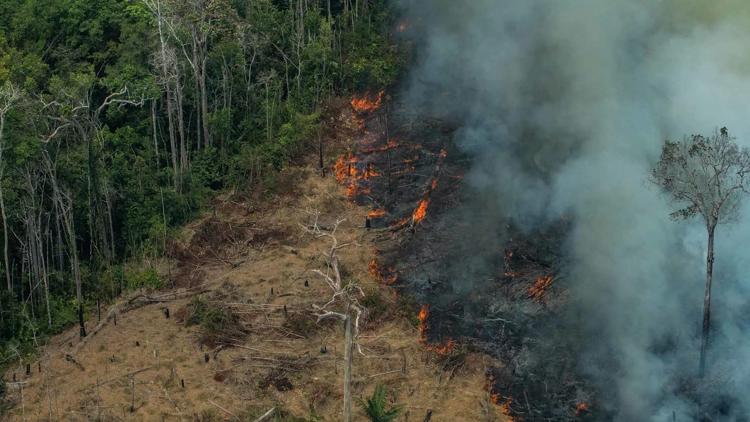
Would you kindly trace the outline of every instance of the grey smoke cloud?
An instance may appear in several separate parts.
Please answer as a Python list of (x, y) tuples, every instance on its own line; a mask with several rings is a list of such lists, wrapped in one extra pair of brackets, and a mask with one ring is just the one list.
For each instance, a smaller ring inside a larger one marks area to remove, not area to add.
[[(428, 113), (461, 121), (455, 142), (475, 160), (465, 179), (475, 190), (493, 198), (501, 218), (512, 217), (531, 227), (568, 214), (575, 223), (566, 244), (571, 300), (577, 315), (573, 329), (581, 331), (587, 340), (579, 360), (582, 369), (597, 382), (620, 420), (670, 420), (673, 410), (685, 421), (694, 406), (675, 394), (675, 380), (691, 375), (697, 367), (697, 333), (702, 305), (705, 233), (699, 221), (676, 223), (669, 221), (670, 203), (646, 183), (648, 172), (658, 156), (662, 140), (692, 133), (709, 133), (721, 126), (728, 126), (740, 144), (750, 146), (747, 102), (750, 94), (750, 3), (734, 0), (708, 2), (696, 0), (589, 0), (567, 1), (535, 0), (400, 0), (410, 21), (420, 60), (411, 73), (407, 99)], [(715, 295), (713, 369), (730, 386), (728, 391), (743, 402), (750, 392), (749, 296), (750, 248), (743, 247), (750, 238), (750, 206), (745, 206), (738, 224), (718, 229)], [(673, 347), (659, 348), (666, 341)]]

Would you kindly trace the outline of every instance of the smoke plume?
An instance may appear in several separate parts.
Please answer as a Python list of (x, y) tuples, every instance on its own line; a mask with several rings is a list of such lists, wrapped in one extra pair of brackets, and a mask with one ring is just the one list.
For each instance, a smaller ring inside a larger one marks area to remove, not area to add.
[[(703, 1), (697, 0), (563, 1), (541, 0), (400, 0), (410, 26), (405, 35), (414, 42), (416, 60), (405, 94), (408, 102), (428, 114), (461, 122), (453, 140), (473, 161), (465, 180), (495, 211), (497, 221), (509, 218), (530, 230), (565, 215), (573, 221), (564, 248), (570, 303), (565, 328), (584, 341), (576, 363), (601, 393), (601, 402), (617, 420), (671, 420), (674, 411), (678, 420), (689, 420), (696, 416), (696, 404), (680, 393), (680, 380), (691, 379), (697, 372), (700, 324), (704, 283), (705, 230), (699, 220), (675, 223), (668, 218), (673, 205), (647, 182), (648, 172), (658, 158), (662, 141), (694, 133), (708, 134), (725, 125), (741, 145), (750, 145), (750, 128), (746, 103), (750, 92), (750, 4), (742, 0)], [(750, 395), (749, 284), (746, 277), (750, 263), (750, 249), (743, 246), (750, 237), (750, 206), (745, 206), (737, 223), (718, 228), (714, 309), (710, 372), (719, 380), (714, 392), (734, 401), (729, 420), (745, 415), (750, 409), (740, 404)], [(472, 282), (456, 278), (456, 284)]]

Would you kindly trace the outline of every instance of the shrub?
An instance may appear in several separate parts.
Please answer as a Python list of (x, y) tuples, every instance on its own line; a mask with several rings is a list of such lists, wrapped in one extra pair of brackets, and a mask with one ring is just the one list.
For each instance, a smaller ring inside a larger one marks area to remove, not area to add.
[(230, 308), (223, 307), (218, 304), (199, 297), (195, 297), (187, 307), (188, 312), (185, 321), (188, 326), (195, 325), (199, 325), (201, 329), (199, 340), (202, 344), (208, 345), (212, 347), (222, 344), (227, 344), (228, 340), (243, 338), (246, 333), (237, 314), (233, 312)]
[(369, 419), (373, 422), (387, 422), (394, 421), (398, 416), (403, 408), (400, 404), (387, 409), (386, 389), (381, 385), (376, 386), (372, 396), (365, 401), (359, 400), (360, 405)]
[(142, 288), (158, 289), (164, 286), (163, 280), (159, 276), (156, 270), (152, 268), (139, 269), (131, 268), (125, 270), (125, 279), (127, 288), (132, 290)]

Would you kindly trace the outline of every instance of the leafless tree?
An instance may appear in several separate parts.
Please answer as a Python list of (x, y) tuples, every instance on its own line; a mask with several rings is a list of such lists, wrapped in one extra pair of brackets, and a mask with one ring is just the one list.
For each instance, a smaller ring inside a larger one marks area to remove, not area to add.
[(352, 243), (340, 243), (336, 234), (338, 228), (346, 219), (338, 219), (330, 229), (323, 229), (319, 224), (319, 212), (312, 212), (314, 222), (309, 226), (303, 226), (304, 231), (318, 238), (328, 238), (331, 243), (330, 248), (324, 254), (326, 265), (325, 270), (312, 270), (317, 274), (322, 277), (332, 293), (330, 300), (322, 305), (314, 305), (315, 314), (318, 318), (318, 322), (330, 318), (337, 319), (343, 322), (345, 330), (344, 361), (344, 398), (343, 421), (350, 422), (352, 417), (352, 393), (351, 389), (353, 352), (355, 345), (361, 354), (360, 345), (356, 343), (359, 332), (359, 322), (365, 311), (357, 298), (365, 295), (362, 289), (353, 281), (343, 282), (339, 268), (338, 251), (352, 245)]
[[(157, 80), (165, 93), (165, 101), (167, 109), (168, 134), (170, 140), (171, 156), (173, 168), (173, 175), (175, 190), (179, 192), (181, 188), (181, 179), (188, 165), (187, 149), (184, 128), (184, 120), (182, 110), (182, 102), (181, 79), (176, 54), (173, 47), (168, 44), (165, 27), (171, 27), (167, 8), (161, 0), (142, 0), (156, 20), (156, 27), (159, 38), (159, 50), (154, 56), (154, 64), (159, 72)], [(179, 166), (178, 163), (178, 150), (176, 136), (176, 131), (179, 135)], [(174, 123), (176, 114), (177, 124)]]
[(672, 199), (682, 207), (670, 214), (674, 219), (687, 219), (698, 215), (703, 219), (708, 235), (706, 274), (699, 371), (701, 378), (705, 374), (706, 354), (710, 328), (712, 278), (714, 259), (714, 240), (715, 230), (718, 224), (732, 221), (736, 216), (743, 196), (748, 193), (748, 180), (747, 175), (750, 171), (750, 151), (746, 148), (739, 148), (725, 127), (711, 136), (693, 135), (686, 137), (681, 141), (666, 141), (663, 147), (660, 160), (651, 173), (651, 181), (671, 195)]

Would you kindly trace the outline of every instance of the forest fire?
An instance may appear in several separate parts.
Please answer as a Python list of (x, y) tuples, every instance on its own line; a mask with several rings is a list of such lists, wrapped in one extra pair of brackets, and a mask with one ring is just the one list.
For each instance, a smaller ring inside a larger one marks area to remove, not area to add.
[(375, 177), (380, 177), (381, 175), (372, 163), (368, 163), (363, 176), (364, 180), (368, 180)]
[(420, 223), (426, 216), (427, 210), (429, 206), (430, 202), (430, 198), (423, 198), (420, 202), (416, 209), (413, 211), (412, 218), (413, 223)]
[(381, 218), (384, 217), (387, 213), (385, 209), (378, 209), (368, 212), (367, 217), (371, 219)]
[(588, 403), (584, 402), (579, 402), (576, 406), (576, 411), (575, 416), (579, 417), (589, 412), (590, 407)]
[(418, 328), (420, 336), (419, 341), (426, 349), (441, 355), (446, 355), (451, 353), (455, 349), (456, 341), (450, 338), (444, 343), (440, 344), (430, 344), (427, 338), (427, 334), (429, 327), (427, 323), (430, 314), (429, 309), (429, 305), (425, 304), (420, 309), (418, 316), (419, 323)]
[(396, 140), (391, 138), (388, 141), (384, 146), (366, 149), (362, 150), (362, 153), (367, 154), (371, 154), (379, 152), (385, 152), (399, 147), (400, 145)]
[(347, 178), (352, 177), (356, 178), (357, 174), (356, 164), (358, 161), (356, 157), (350, 153), (347, 155), (341, 155), (337, 160), (334, 166), (334, 173), (337, 181), (343, 184)]
[(368, 163), (364, 170), (359, 170), (361, 165), (355, 154), (349, 153), (340, 156), (334, 165), (334, 174), (337, 182), (347, 187), (347, 197), (353, 201), (359, 195), (367, 195), (371, 193), (370, 186), (361, 186), (359, 180), (369, 180), (372, 178), (381, 176), (372, 163)]
[(382, 269), (377, 260), (377, 258), (373, 258), (370, 262), (368, 268), (371, 275), (382, 283), (386, 285), (391, 285), (395, 284), (398, 279), (398, 275), (396, 269), (391, 267), (385, 270)]
[(528, 297), (540, 303), (543, 303), (546, 294), (549, 289), (553, 284), (554, 278), (552, 275), (547, 275), (538, 277), (532, 286), (528, 290)]
[(500, 409), (504, 416), (506, 416), (506, 420), (510, 422), (519, 422), (512, 416), (511, 411), (511, 406), (513, 401), (511, 397), (507, 397), (503, 396), (495, 390), (495, 379), (492, 375), (488, 375), (487, 381), (485, 385), (485, 389), (489, 392), (492, 403), (500, 407)]
[(381, 105), (383, 96), (384, 96), (384, 91), (380, 91), (375, 99), (371, 99), (367, 96), (361, 97), (353, 97), (350, 103), (352, 107), (356, 112), (360, 113), (371, 112), (378, 109)]

